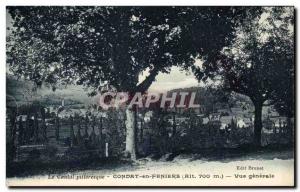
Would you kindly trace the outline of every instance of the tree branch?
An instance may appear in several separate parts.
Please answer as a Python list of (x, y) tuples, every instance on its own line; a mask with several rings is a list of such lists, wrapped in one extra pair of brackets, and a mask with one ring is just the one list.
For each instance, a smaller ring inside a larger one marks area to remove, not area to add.
[(151, 73), (146, 77), (146, 79), (139, 84), (137, 86), (135, 90), (136, 91), (144, 92), (150, 87), (152, 83), (155, 79), (156, 76), (159, 72), (159, 67), (155, 67), (157, 68), (153, 67), (155, 68), (149, 72)]

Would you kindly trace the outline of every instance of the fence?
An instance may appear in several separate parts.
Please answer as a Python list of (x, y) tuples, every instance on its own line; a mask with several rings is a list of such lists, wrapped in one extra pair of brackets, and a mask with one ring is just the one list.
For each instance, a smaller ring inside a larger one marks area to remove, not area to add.
[[(83, 156), (114, 157), (119, 157), (125, 147), (125, 118), (114, 113), (109, 114), (108, 117), (89, 115), (84, 116), (74, 115), (66, 117), (60, 117), (56, 115), (50, 117), (36, 112), (23, 115), (10, 114), (7, 124), (10, 128), (8, 132), (8, 138), (12, 159), (18, 161), (37, 158), (53, 158), (57, 157), (78, 158)], [(239, 145), (252, 142), (253, 127), (238, 128), (233, 122), (224, 129), (220, 129), (220, 122), (216, 121), (203, 124), (203, 121), (194, 117), (189, 118), (180, 124), (176, 124), (176, 115), (171, 114), (173, 123), (164, 120), (168, 118), (157, 117), (153, 116), (150, 122), (145, 122), (143, 118), (139, 118), (137, 124), (137, 132), (138, 152), (145, 155), (159, 151), (162, 153), (171, 152), (177, 148), (198, 148), (196, 149), (215, 147), (235, 147)], [(287, 136), (287, 127), (272, 128), (269, 133), (263, 134), (262, 143), (267, 144), (278, 142), (285, 142), (289, 139)]]
[[(8, 132), (8, 144), (12, 146), (12, 150), (16, 151), (12, 155), (14, 160), (18, 161), (30, 158), (36, 158), (47, 154), (51, 156), (62, 156), (67, 153), (70, 156), (82, 156), (87, 154), (91, 155), (91, 154), (103, 157), (118, 155), (122, 149), (122, 145), (115, 146), (123, 142), (119, 141), (123, 139), (125, 130), (116, 130), (125, 128), (121, 126), (109, 125), (113, 121), (106, 118), (86, 115), (85, 117), (75, 115), (67, 117), (60, 117), (57, 115), (53, 117), (47, 118), (43, 115), (36, 113), (32, 114), (10, 116), (7, 124), (10, 128)], [(52, 154), (49, 154), (49, 150), (52, 150)], [(119, 139), (115, 139), (112, 137), (119, 137)], [(124, 134), (119, 134), (121, 132)]]

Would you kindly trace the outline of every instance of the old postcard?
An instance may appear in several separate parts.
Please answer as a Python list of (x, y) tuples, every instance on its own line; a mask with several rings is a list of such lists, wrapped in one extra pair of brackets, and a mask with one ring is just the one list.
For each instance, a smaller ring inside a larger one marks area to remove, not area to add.
[(284, 6), (269, 7), (161, 6), (7, 6), (6, 13), (6, 177), (7, 185), (11, 187), (30, 186), (43, 186), (154, 187), (183, 187), (262, 187), (269, 186), (295, 187), (295, 134), (295, 60), (294, 7)]

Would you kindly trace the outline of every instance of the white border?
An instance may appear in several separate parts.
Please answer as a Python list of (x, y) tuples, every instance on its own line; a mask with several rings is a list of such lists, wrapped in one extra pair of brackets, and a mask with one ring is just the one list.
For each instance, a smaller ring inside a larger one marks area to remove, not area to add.
[(211, 0), (207, 1), (191, 0), (186, 1), (182, 0), (175, 0), (171, 1), (163, 0), (153, 0), (149, 1), (145, 0), (134, 1), (126, 0), (103, 0), (99, 1), (95, 0), (78, 0), (74, 1), (60, 0), (47, 0), (49, 1), (43, 0), (5, 0), (7, 5), (199, 5), (203, 6), (222, 5), (243, 5), (241, 6), (250, 5), (262, 5), (260, 6), (267, 5), (294, 5), (298, 0), (266, 0), (262, 1), (246, 0), (240, 1), (242, 0)]
[[(10, 190), (6, 187), (5, 182), (6, 177), (5, 158), (6, 151), (5, 146), (6, 146), (5, 139), (5, 109), (6, 107), (5, 102), (6, 98), (5, 77), (5, 62), (6, 54), (5, 49), (6, 35), (6, 6), (13, 5), (81, 5), (148, 5), (190, 5), (213, 6), (236, 5), (244, 6), (249, 5), (253, 6), (255, 5), (259, 6), (276, 5), (285, 5), (294, 6), (299, 10), (300, 5), (300, 0), (265, 0), (263, 1), (255, 0), (249, 1), (251, 0), (212, 0), (206, 1), (188, 0), (190, 1), (182, 0), (175, 0), (171, 1), (163, 0), (153, 0), (149, 1), (143, 0), (133, 2), (132, 0), (118, 0), (120, 1), (114, 0), (79, 0), (75, 1), (61, 0), (2, 0), (0, 3), (0, 28), (1, 32), (0, 41), (0, 59), (1, 63), (0, 72), (0, 92), (1, 90), (0, 99), (1, 112), (0, 119), (0, 131), (1, 141), (0, 154), (1, 158), (0, 173), (0, 185), (1, 191), (6, 191)], [(298, 119), (296, 129), (298, 128), (299, 116), (299, 102), (297, 102), (297, 115), (296, 119)], [(300, 86), (299, 78), (297, 78), (297, 90), (299, 90)], [(300, 130), (297, 130), (297, 138), (300, 139), (299, 134)], [(296, 19), (297, 23), (296, 27), (299, 26), (299, 19)], [(298, 65), (297, 70), (298, 77), (300, 73)], [(298, 47), (296, 54), (299, 57), (299, 49)], [(297, 34), (295, 35), (299, 36), (299, 30), (296, 30)], [(33, 189), (26, 189), (23, 191), (30, 191)], [(110, 189), (100, 189), (106, 191), (112, 190)], [(282, 191), (285, 189), (279, 189), (275, 191)], [(87, 189), (79, 189), (79, 191), (83, 191)], [(46, 191), (50, 191), (52, 189), (45, 189)], [(111, 189), (117, 191), (122, 189)], [(211, 191), (216, 191), (220, 189), (214, 189)], [(166, 191), (171, 191), (174, 189), (169, 189)], [(299, 180), (298, 178), (297, 184), (299, 184)], [(296, 60), (296, 66), (298, 63)], [(60, 191), (64, 189), (58, 189)], [(267, 188), (262, 190), (268, 190)], [(129, 190), (134, 190), (132, 189), (126, 189)], [(296, 147), (299, 149), (299, 146)], [(299, 178), (299, 175), (296, 177)]]

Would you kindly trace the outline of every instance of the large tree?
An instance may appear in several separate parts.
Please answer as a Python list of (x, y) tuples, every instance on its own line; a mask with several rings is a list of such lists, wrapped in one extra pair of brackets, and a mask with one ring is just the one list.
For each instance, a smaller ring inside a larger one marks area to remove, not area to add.
[[(287, 121), (289, 136), (290, 136), (289, 140), (292, 145), (293, 141), (293, 125), (290, 120), (295, 117), (295, 61), (294, 54), (295, 48), (294, 39), (295, 41), (294, 33), (288, 33), (292, 29), (287, 29), (289, 22), (294, 22), (293, 18), (294, 14), (289, 14), (282, 17), (280, 11), (276, 16), (277, 20), (281, 19), (285, 19), (287, 21), (284, 26), (280, 27), (280, 31), (273, 31), (277, 34), (275, 40), (280, 47), (278, 47), (282, 53), (281, 57), (283, 57), (278, 61), (281, 61), (278, 66), (278, 70), (274, 71), (274, 75), (276, 76), (275, 81), (273, 85), (273, 94), (271, 95), (271, 99), (270, 104), (273, 104), (278, 113), (283, 116), (287, 117)], [(275, 25), (274, 21), (272, 24)]]
[[(234, 31), (244, 18), (256, 12), (257, 8), (227, 7), (8, 7), (13, 23), (7, 45), (8, 61), (12, 73), (35, 82), (39, 85), (46, 82), (54, 87), (59, 83), (82, 85), (91, 89), (90, 95), (94, 95), (106, 84), (114, 87), (118, 91), (133, 93), (138, 91), (143, 92), (147, 90), (159, 72), (166, 73), (170, 71), (171, 66), (179, 66), (185, 69), (192, 68), (198, 78), (202, 78), (202, 73), (197, 71), (194, 62), (198, 57), (207, 62), (212, 62), (223, 47), (228, 46), (235, 35)], [(134, 117), (132, 109), (127, 109), (126, 113), (127, 117), (126, 127), (127, 132), (126, 143), (126, 150), (135, 160), (135, 142)], [(146, 70), (149, 70), (149, 75), (140, 83), (137, 77)]]
[[(217, 74), (223, 78), (223, 84), (225, 89), (239, 93), (248, 96), (252, 101), (255, 107), (254, 134), (253, 142), (255, 146), (261, 146), (262, 116), (262, 108), (265, 101), (272, 100), (278, 103), (284, 97), (293, 100), (294, 60), (294, 33), (293, 28), (294, 20), (294, 11), (292, 7), (271, 7), (265, 8), (261, 16), (248, 22), (248, 24), (238, 27), (237, 31), (237, 35), (231, 46), (224, 48), (223, 53), (214, 64), (216, 70), (206, 70), (208, 76), (212, 74), (215, 76)], [(288, 103), (289, 107), (293, 107), (292, 103)]]

